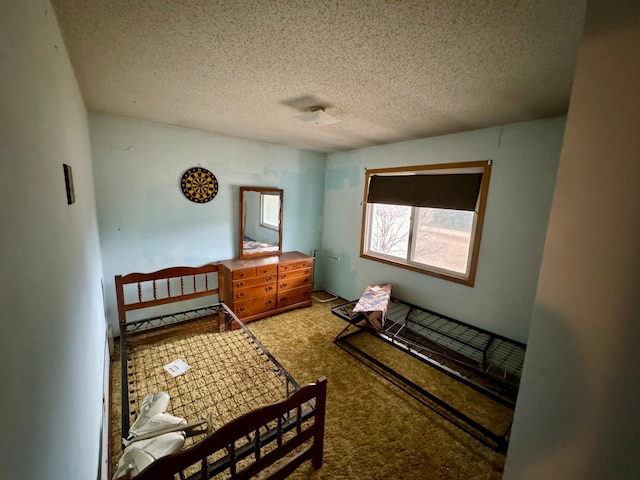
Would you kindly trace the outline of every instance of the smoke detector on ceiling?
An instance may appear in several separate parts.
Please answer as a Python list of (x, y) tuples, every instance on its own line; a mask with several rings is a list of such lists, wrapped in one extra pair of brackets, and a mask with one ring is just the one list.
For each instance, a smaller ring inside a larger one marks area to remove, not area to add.
[(303, 121), (311, 124), (315, 126), (321, 126), (333, 124), (340, 122), (341, 120), (334, 117), (330, 115), (325, 112), (325, 107), (319, 106), (312, 106), (307, 113), (294, 117)]

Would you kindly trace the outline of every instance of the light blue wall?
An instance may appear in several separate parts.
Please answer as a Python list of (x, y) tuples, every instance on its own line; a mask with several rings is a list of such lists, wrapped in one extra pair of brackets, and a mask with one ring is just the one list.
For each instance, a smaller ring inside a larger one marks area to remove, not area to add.
[[(538, 276), (565, 122), (563, 117), (369, 148), (328, 155), (327, 166), (322, 251), (341, 259), (317, 258), (316, 282), (345, 298), (357, 298), (368, 283), (392, 282), (397, 297), (520, 341), (526, 341)], [(359, 258), (365, 169), (492, 159), (492, 173), (475, 285), (473, 288), (365, 259)]]
[[(0, 477), (4, 479), (96, 479), (99, 457), (106, 330), (101, 289), (102, 275), (86, 111), (49, 1), (8, 0), (0, 8), (0, 176), (0, 298), (0, 410), (2, 417), (0, 432)], [(72, 166), (77, 202), (67, 206), (63, 162)]]
[[(108, 317), (110, 324), (117, 325), (117, 316), (113, 275), (134, 272), (146, 272), (171, 266), (183, 265), (196, 266), (237, 256), (239, 240), (239, 186), (275, 187), (284, 189), (283, 238), (283, 251), (297, 250), (309, 254), (320, 245), (326, 159), (324, 154), (259, 143), (236, 138), (107, 115), (90, 114), (90, 127), (103, 264)], [(179, 182), (184, 171), (193, 166), (201, 166), (213, 172), (219, 183), (219, 192), (212, 202), (204, 204), (192, 203), (183, 196)]]

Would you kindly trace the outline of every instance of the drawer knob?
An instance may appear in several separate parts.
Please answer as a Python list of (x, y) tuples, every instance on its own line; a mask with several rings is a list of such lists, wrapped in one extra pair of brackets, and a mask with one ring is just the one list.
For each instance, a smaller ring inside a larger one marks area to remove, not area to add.
[(245, 309), (245, 307), (238, 307), (237, 312), (240, 313), (244, 311)]
[(270, 291), (273, 290), (273, 286), (267, 286), (266, 289), (266, 291)]
[(285, 288), (287, 287), (287, 283), (282, 283), (280, 286), (281, 288)]
[(268, 306), (272, 304), (273, 302), (273, 300), (269, 299), (271, 300), (268, 300), (265, 304)]
[(241, 281), (237, 283), (237, 286), (240, 287), (244, 286), (245, 282), (243, 281)]
[(244, 296), (245, 294), (245, 292), (238, 292), (237, 295), (238, 298), (240, 298)]
[(280, 297), (280, 300), (283, 302), (287, 300), (287, 298), (285, 295), (284, 297)]
[(282, 274), (279, 276), (283, 279), (286, 278), (287, 275), (286, 274)]
[(267, 282), (268, 281), (272, 281), (273, 280), (273, 276), (270, 276), (266, 277)]

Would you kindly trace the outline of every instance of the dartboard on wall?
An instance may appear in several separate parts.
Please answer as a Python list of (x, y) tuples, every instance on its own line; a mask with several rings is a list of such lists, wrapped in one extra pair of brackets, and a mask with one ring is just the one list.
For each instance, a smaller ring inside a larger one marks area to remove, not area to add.
[(196, 203), (206, 203), (212, 200), (218, 194), (218, 183), (214, 174), (210, 171), (201, 167), (194, 167), (187, 170), (183, 175), (181, 179), (181, 189), (186, 198)]

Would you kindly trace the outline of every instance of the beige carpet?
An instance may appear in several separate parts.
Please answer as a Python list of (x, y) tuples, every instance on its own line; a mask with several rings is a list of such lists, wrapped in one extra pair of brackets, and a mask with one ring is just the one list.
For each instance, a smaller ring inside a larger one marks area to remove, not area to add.
[[(309, 466), (300, 469), (292, 478), (329, 479), (485, 479), (500, 478), (505, 458), (463, 432), (365, 366), (333, 343), (334, 338), (346, 324), (330, 313), (330, 308), (341, 302), (321, 303), (315, 302), (312, 308), (298, 310), (250, 324), (250, 329), (300, 383), (313, 381), (322, 374), (328, 378), (328, 391), (324, 466), (316, 472)], [(358, 335), (359, 346), (382, 356), (414, 381), (422, 377), (421, 385), (445, 397), (460, 409), (476, 409), (475, 418), (482, 418), (499, 428), (508, 426), (512, 412), (487, 400), (483, 396), (430, 367), (416, 361), (369, 335)]]
[[(449, 422), (367, 367), (333, 343), (333, 339), (346, 325), (344, 321), (331, 314), (330, 309), (341, 301), (322, 303), (314, 301), (314, 306), (250, 323), (249, 327), (256, 336), (301, 384), (313, 381), (322, 375), (328, 377), (328, 388), (324, 464), (317, 472), (307, 463), (291, 475), (294, 479), (500, 479), (505, 456), (494, 451)], [(432, 368), (414, 360), (370, 335), (358, 335), (354, 340), (360, 348), (382, 359), (415, 382), (444, 399), (466, 414), (501, 433), (508, 428), (512, 412)], [(119, 439), (119, 401), (114, 398), (112, 415), (113, 437)], [(119, 392), (117, 379), (112, 386), (114, 397)], [(325, 298), (322, 292), (314, 292), (314, 297)], [(111, 367), (119, 369), (119, 362), (114, 362)]]

